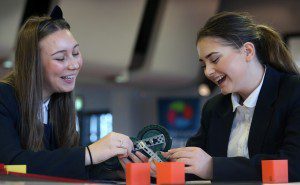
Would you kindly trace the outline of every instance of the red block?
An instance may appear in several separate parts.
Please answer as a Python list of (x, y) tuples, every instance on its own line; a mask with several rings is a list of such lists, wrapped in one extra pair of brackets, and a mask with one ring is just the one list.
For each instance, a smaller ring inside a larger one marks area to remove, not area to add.
[(262, 160), (262, 182), (265, 183), (288, 183), (288, 160)]
[(156, 163), (156, 167), (157, 185), (171, 185), (169, 184), (176, 185), (180, 185), (185, 184), (185, 167), (184, 163), (180, 162), (158, 162), (160, 163)]
[(0, 174), (7, 174), (7, 172), (5, 168), (5, 165), (4, 164), (0, 164)]
[(126, 166), (126, 185), (150, 185), (150, 164), (148, 163), (127, 163)]

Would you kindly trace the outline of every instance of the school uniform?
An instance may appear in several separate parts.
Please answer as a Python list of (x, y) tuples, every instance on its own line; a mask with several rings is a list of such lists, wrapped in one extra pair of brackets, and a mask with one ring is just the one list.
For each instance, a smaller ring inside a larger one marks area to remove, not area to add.
[[(224, 95), (220, 94), (207, 101), (203, 108), (201, 122), (201, 126), (197, 134), (188, 140), (187, 146), (196, 146), (201, 148), (213, 157), (213, 181), (261, 181), (261, 160), (268, 159), (288, 159), (289, 171), (289, 181), (300, 181), (300, 85), (300, 77), (297, 75), (291, 75), (279, 72), (267, 65), (266, 71), (256, 103), (252, 113), (250, 111), (250, 124), (246, 129), (248, 128), (248, 135), (241, 135), (242, 139), (247, 139), (247, 147), (243, 147), (235, 149), (232, 144), (237, 143), (236, 138), (231, 134), (234, 130), (237, 111), (233, 106), (232, 98), (232, 94)], [(231, 153), (236, 153), (240, 155), (235, 156)]]
[(0, 83), (0, 163), (8, 164), (22, 164), (27, 165), (27, 173), (39, 174), (52, 176), (82, 179), (102, 179), (117, 178), (115, 173), (101, 164), (96, 165), (92, 167), (85, 167), (85, 147), (79, 146), (68, 148), (59, 148), (53, 133), (51, 123), (41, 123), (44, 127), (44, 136), (43, 140), (45, 149), (39, 152), (35, 152), (21, 148), (20, 139), (18, 129), (20, 122), (20, 109), (18, 100), (16, 96), (16, 93), (13, 87), (4, 83)]
[(27, 172), (31, 173), (73, 178), (86, 179), (88, 176), (85, 166), (85, 148), (83, 147), (62, 148), (58, 149), (54, 136), (52, 132), (51, 124), (44, 124), (44, 140), (45, 150), (37, 152), (23, 149), (20, 144), (20, 139), (18, 129), (20, 122), (20, 118), (19, 103), (17, 99), (15, 90), (9, 85), (0, 82), (0, 163), (9, 164), (23, 164), (27, 165)]

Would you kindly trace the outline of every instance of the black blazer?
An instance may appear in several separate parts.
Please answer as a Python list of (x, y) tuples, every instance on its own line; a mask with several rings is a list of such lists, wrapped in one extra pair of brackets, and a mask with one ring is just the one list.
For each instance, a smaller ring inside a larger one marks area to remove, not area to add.
[(266, 159), (288, 159), (289, 171), (289, 181), (300, 181), (300, 77), (295, 75), (290, 75), (278, 72), (270, 67), (267, 68), (264, 80), (256, 105), (251, 125), (248, 142), (249, 155), (250, 159), (243, 157), (227, 157), (227, 151), (231, 128), (235, 113), (232, 112), (231, 94), (223, 95), (219, 94), (211, 99), (204, 105), (201, 120), (201, 126), (197, 134), (188, 140), (187, 146), (196, 146), (201, 148), (213, 157), (213, 181), (234, 181), (238, 180), (245, 181), (261, 181), (261, 160)]
[(50, 124), (45, 125), (45, 134), (44, 141), (46, 149), (44, 151), (36, 152), (22, 149), (19, 136), (18, 129), (17, 130), (20, 118), (19, 105), (16, 97), (14, 89), (9, 85), (0, 82), (0, 163), (9, 164), (26, 164), (28, 173), (42, 174), (47, 175), (83, 179), (88, 178), (88, 172), (85, 166), (85, 147), (61, 148), (57, 148), (54, 138), (52, 136)]

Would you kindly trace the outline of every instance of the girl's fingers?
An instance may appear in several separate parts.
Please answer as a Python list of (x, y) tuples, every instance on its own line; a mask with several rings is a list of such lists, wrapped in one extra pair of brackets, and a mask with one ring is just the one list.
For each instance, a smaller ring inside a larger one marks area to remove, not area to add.
[(133, 162), (138, 163), (142, 162), (142, 160), (134, 154), (132, 152), (129, 156), (132, 160)]
[(186, 165), (190, 165), (188, 166), (193, 165), (193, 161), (189, 158), (180, 158), (175, 161), (177, 162), (182, 162)]
[(185, 167), (185, 173), (194, 174), (195, 174), (194, 169), (192, 166), (187, 166), (189, 167)]
[(131, 162), (126, 158), (119, 158), (119, 160), (125, 172), (126, 168), (126, 164)]
[(178, 151), (174, 153), (173, 153), (168, 157), (171, 159), (186, 158), (191, 158), (195, 155), (194, 154), (193, 152), (188, 152), (184, 150), (179, 150), (181, 151)]
[(135, 154), (140, 158), (142, 162), (148, 162), (149, 158), (148, 160), (148, 157), (147, 157), (143, 154), (141, 152), (137, 151)]
[(171, 154), (168, 152), (161, 152), (162, 156), (168, 159), (169, 158)]
[(115, 148), (113, 152), (114, 156), (118, 156), (120, 158), (128, 157), (127, 150), (128, 149), (120, 148)]
[(197, 148), (198, 147), (182, 147), (180, 148), (169, 149), (171, 150), (167, 151), (171, 154), (181, 151), (191, 152)]

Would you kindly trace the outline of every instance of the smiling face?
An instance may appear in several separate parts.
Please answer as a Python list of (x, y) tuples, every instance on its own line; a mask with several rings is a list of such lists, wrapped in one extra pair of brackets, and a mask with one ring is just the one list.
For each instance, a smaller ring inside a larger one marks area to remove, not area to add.
[(79, 50), (79, 46), (69, 30), (65, 29), (63, 30), (59, 30), (49, 35), (42, 39), (39, 43), (40, 54), (43, 70), (43, 99), (50, 97), (53, 93), (60, 92), (69, 92), (74, 89), (75, 85), (76, 78), (82, 66), (82, 58), (81, 54)]
[(224, 40), (214, 37), (205, 37), (200, 39), (197, 45), (197, 49), (199, 56), (199, 60), (204, 70), (205, 76), (210, 80), (220, 87), (222, 94), (226, 94), (236, 92), (238, 93), (243, 91), (247, 85), (247, 80), (246, 76), (247, 70), (247, 63), (245, 59), (245, 53), (238, 49), (233, 48), (232, 46), (226, 45)]

